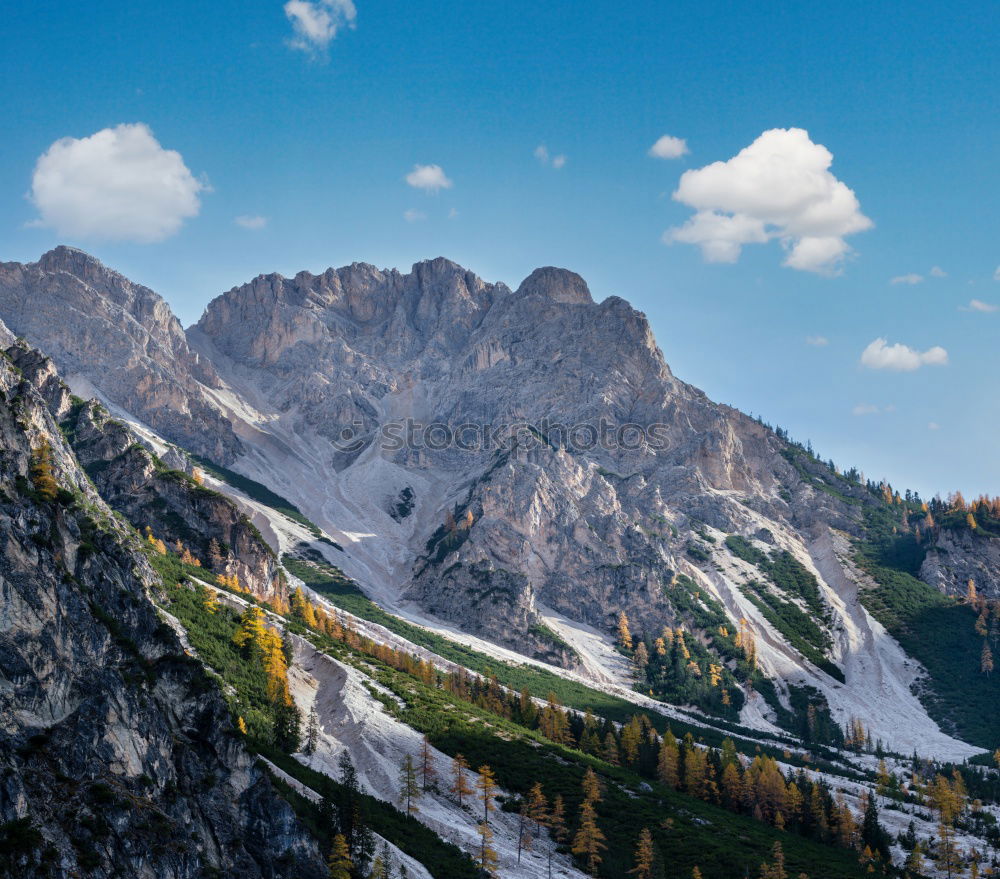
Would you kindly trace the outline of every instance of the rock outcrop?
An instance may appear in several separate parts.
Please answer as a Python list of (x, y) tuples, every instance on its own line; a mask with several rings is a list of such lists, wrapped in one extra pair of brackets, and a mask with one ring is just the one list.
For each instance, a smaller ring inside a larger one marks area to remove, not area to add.
[(243, 746), (218, 689), (196, 661), (186, 656), (173, 630), (159, 616), (150, 599), (159, 590), (159, 581), (140, 550), (141, 538), (101, 500), (55, 421), (65, 389), (42, 357), (23, 351), (24, 373), (6, 356), (0, 357), (0, 699), (0, 833), (3, 861), (17, 877), (70, 876), (188, 879), (210, 875), (251, 877), (325, 876), (317, 847)]
[(51, 356), (71, 385), (78, 376), (100, 391), (107, 400), (146, 422), (161, 434), (194, 451), (228, 463), (243, 450), (228, 421), (222, 417), (205, 391), (220, 386), (214, 367), (189, 349), (181, 324), (161, 297), (148, 288), (133, 283), (82, 251), (61, 246), (43, 255), (36, 264), (0, 263), (0, 315), (11, 331)]

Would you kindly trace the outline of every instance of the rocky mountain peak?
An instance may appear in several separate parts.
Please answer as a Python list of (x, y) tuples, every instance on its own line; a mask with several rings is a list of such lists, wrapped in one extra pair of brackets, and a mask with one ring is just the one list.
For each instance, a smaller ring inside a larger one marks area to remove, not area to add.
[(586, 281), (580, 275), (568, 270), (550, 266), (536, 269), (522, 282), (516, 293), (520, 296), (541, 296), (560, 303), (584, 305), (594, 303)]

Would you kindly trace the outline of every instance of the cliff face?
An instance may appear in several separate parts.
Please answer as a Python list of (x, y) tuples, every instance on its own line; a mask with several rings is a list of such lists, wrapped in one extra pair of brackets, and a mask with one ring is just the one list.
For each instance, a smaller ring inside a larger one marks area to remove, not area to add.
[[(467, 629), (516, 648), (550, 656), (560, 648), (538, 634), (540, 604), (605, 629), (623, 609), (638, 625), (658, 629), (675, 617), (663, 585), (692, 562), (686, 551), (693, 530), (708, 524), (726, 533), (759, 530), (763, 519), (798, 543), (826, 525), (857, 531), (858, 509), (782, 456), (784, 445), (771, 431), (675, 378), (664, 361), (645, 316), (615, 296), (596, 304), (580, 276), (559, 268), (538, 269), (515, 290), (484, 282), (452, 262), (440, 259), (418, 264), (406, 275), (359, 264), (317, 275), (262, 276), (215, 299), (189, 334), (192, 346), (213, 361), (237, 394), (274, 415), (254, 425), (275, 439), (259, 442), (258, 449), (301, 447), (309, 480), (374, 485), (390, 500), (411, 491), (416, 513), (398, 529), (387, 521), (370, 527), (407, 533), (410, 569), (394, 575), (409, 599)], [(386, 426), (413, 431), (410, 443), (386, 442)], [(318, 517), (324, 500), (317, 495), (311, 510)], [(389, 500), (381, 508), (400, 521)], [(429, 424), (446, 440), (435, 444)]]
[(11, 361), (39, 390), (70, 439), (75, 455), (95, 484), (103, 500), (140, 530), (149, 529), (154, 536), (172, 545), (179, 541), (214, 573), (238, 577), (240, 586), (263, 600), (287, 599), (287, 584), (276, 557), (259, 532), (233, 502), (221, 494), (202, 487), (184, 471), (169, 468), (143, 444), (139, 435), (122, 421), (111, 418), (105, 407), (93, 400), (74, 404), (51, 359), (21, 342), (6, 348)]
[(988, 599), (1000, 599), (1000, 540), (963, 528), (959, 529), (941, 529), (928, 550), (920, 570), (920, 577), (943, 592), (962, 598), (966, 597), (969, 579), (973, 580), (979, 594)]
[(172, 629), (161, 620), (151, 601), (160, 582), (142, 554), (140, 538), (101, 501), (49, 411), (62, 395), (58, 375), (39, 367), (31, 381), (5, 356), (0, 358), (0, 665), (0, 832), (6, 868), (15, 876), (128, 876), (170, 879), (217, 874), (246, 877), (325, 876), (316, 847), (245, 750), (216, 687), (195, 661), (187, 657)]
[(239, 440), (205, 394), (205, 389), (218, 387), (219, 380), (212, 366), (188, 348), (182, 326), (158, 294), (123, 277), (81, 251), (59, 246), (31, 264), (0, 263), (0, 314), (11, 331), (52, 356), (66, 379), (81, 376), (113, 402), (183, 446), (225, 462), (241, 452)]

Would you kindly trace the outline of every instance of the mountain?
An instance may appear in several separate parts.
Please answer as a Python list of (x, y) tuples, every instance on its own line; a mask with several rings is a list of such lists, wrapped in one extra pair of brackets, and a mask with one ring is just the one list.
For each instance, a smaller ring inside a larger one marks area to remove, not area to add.
[[(361, 264), (288, 278), (264, 274), (217, 297), (185, 333), (160, 297), (71, 248), (57, 248), (32, 265), (0, 264), (0, 315), (25, 342), (2, 339), (10, 360), (45, 398), (93, 492), (139, 531), (164, 586), (159, 608), (179, 620), (194, 653), (228, 682), (231, 711), (251, 719), (247, 743), (279, 765), (308, 801), (337, 779), (336, 754), (354, 754), (367, 792), (391, 801), (396, 779), (381, 763), (401, 760), (416, 730), (428, 730), (442, 761), (478, 748), (468, 728), (444, 733), (427, 712), (466, 710), (464, 698), (497, 717), (542, 731), (543, 721), (524, 706), (503, 709), (502, 689), (552, 693), (568, 707), (577, 746), (649, 779), (657, 758), (618, 756), (632, 712), (642, 710), (700, 736), (735, 736), (744, 755), (768, 747), (789, 759), (822, 760), (821, 780), (858, 799), (853, 779), (872, 772), (865, 749), (894, 753), (888, 771), (906, 773), (905, 754), (959, 762), (1000, 744), (1000, 730), (989, 708), (1000, 693), (983, 662), (1000, 618), (1000, 522), (989, 503), (924, 501), (831, 465), (780, 431), (711, 400), (671, 372), (644, 316), (616, 295), (596, 303), (582, 277), (562, 268), (538, 268), (513, 291), (441, 258), (416, 264), (408, 274)], [(238, 673), (232, 634), (252, 605), (268, 607), (274, 624), (312, 640), (287, 651), (289, 697), (304, 719), (317, 714), (325, 756), (288, 762), (278, 715)], [(351, 675), (371, 673), (371, 659), (428, 678), (411, 657), (447, 673), (493, 676), (498, 691), (479, 698), (457, 683), (458, 706), (415, 709), (412, 686), (384, 671), (362, 685)], [(402, 834), (388, 815), (378, 829), (398, 857), (464, 869), (440, 840)], [(421, 818), (439, 837), (474, 852), (474, 829), (444, 796), (440, 818)], [(322, 614), (302, 611), (302, 595), (358, 632), (327, 651)], [(506, 786), (524, 798), (517, 756), (502, 757), (510, 730), (490, 740)], [(504, 826), (497, 844), (510, 875), (534, 875), (531, 859), (522, 868), (514, 829)], [(735, 842), (719, 838), (719, 876), (746, 865)], [(189, 592), (217, 589), (227, 611), (211, 620)], [(585, 740), (587, 711), (597, 716), (616, 756)], [(626, 870), (624, 826), (611, 860)], [(100, 402), (70, 398), (56, 372), (77, 392)], [(307, 803), (294, 800), (301, 818), (316, 823)], [(832, 792), (822, 822), (836, 820)], [(704, 792), (679, 783), (688, 799)]]
[(110, 511), (77, 461), (55, 418), (71, 406), (67, 389), (36, 353), (11, 347), (31, 375), (21, 370), (9, 355), (0, 359), (0, 433), (2, 440), (0, 535), (0, 670), (0, 762), (4, 767), (0, 788), (0, 872), (21, 877), (60, 875), (171, 877), (199, 877), (210, 871), (249, 877), (322, 876), (325, 872), (315, 844), (238, 740), (223, 699), (198, 663), (187, 657), (176, 633), (159, 618), (150, 600), (160, 587), (133, 531)]

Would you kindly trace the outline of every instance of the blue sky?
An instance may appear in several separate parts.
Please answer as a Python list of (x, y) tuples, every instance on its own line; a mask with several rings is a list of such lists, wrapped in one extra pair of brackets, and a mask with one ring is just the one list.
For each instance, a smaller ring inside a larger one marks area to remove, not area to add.
[[(388, 2), (388, 0), (22, 4), (5, 10), (0, 108), (7, 123), (0, 147), (0, 260), (32, 260), (55, 243), (74, 243), (163, 294), (186, 324), (196, 320), (208, 299), (260, 272), (316, 270), (353, 261), (408, 268), (416, 260), (442, 255), (514, 287), (536, 265), (556, 264), (581, 272), (597, 298), (617, 293), (648, 314), (669, 365), (715, 398), (784, 426), (818, 451), (871, 476), (932, 493), (999, 494), (1000, 119), (997, 114), (997, 17), (991, 3)], [(858, 201), (850, 217), (869, 217), (873, 227), (824, 240), (841, 241), (853, 250), (836, 275), (787, 267), (781, 237), (794, 247), (802, 216), (775, 217), (771, 200), (777, 188), (732, 165), (687, 179), (688, 204), (672, 199), (683, 173), (731, 159), (770, 129), (800, 128), (832, 154), (829, 184), (847, 187)], [(161, 213), (134, 223), (91, 209), (102, 176), (73, 164), (74, 149), (49, 151), (60, 138), (85, 139), (118, 125), (144, 123), (153, 134), (130, 129), (172, 172), (181, 169), (179, 194), (141, 191), (141, 210)], [(735, 262), (705, 262), (701, 247), (663, 242), (699, 209), (767, 224), (768, 243), (745, 243)], [(451, 186), (434, 191), (408, 186), (414, 165), (439, 166)], [(872, 365), (915, 365), (907, 372), (861, 364), (862, 352), (878, 338), (912, 348), (884, 350)], [(661, 134), (685, 139), (688, 153), (662, 160), (647, 154)], [(91, 174), (80, 193), (60, 189), (68, 172)], [(321, 22), (308, 36), (294, 22)]]

